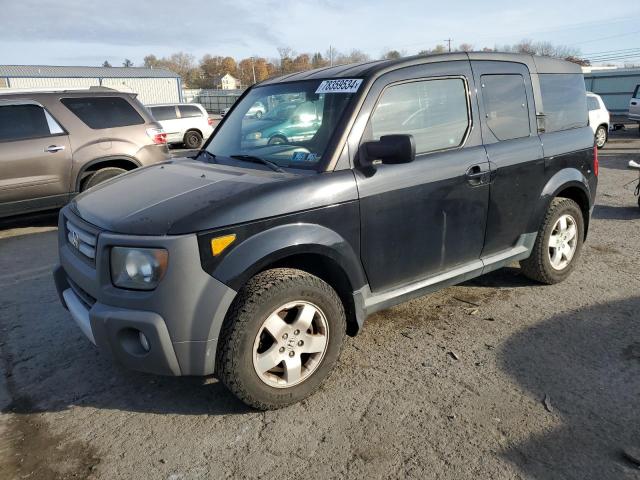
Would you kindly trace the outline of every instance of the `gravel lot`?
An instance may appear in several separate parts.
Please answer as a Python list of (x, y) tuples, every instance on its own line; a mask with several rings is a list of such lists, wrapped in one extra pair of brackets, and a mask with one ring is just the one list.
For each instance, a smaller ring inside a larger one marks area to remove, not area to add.
[(95, 351), (58, 302), (50, 272), (56, 261), (55, 215), (42, 215), (5, 223), (0, 230), (0, 374), (0, 478), (56, 479), (61, 478), (124, 479), (260, 478), (466, 478), (640, 479), (640, 469), (622, 457), (623, 449), (640, 449), (640, 274), (640, 213), (630, 183), (636, 174), (625, 169), (627, 160), (640, 157), (640, 140), (635, 126), (631, 131), (615, 134), (601, 156), (600, 186), (590, 234), (577, 270), (564, 284), (546, 287), (525, 280), (515, 266), (377, 314), (369, 319), (361, 336), (347, 341), (336, 372), (317, 394), (301, 404), (275, 412), (252, 412), (233, 398), (215, 379), (157, 377), (123, 370)]

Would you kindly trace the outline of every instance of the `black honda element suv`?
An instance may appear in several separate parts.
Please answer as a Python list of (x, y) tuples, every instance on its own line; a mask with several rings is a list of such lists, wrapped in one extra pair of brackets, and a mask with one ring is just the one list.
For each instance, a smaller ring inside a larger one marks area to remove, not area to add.
[[(549, 285), (564, 280), (574, 268), (586, 236), (596, 191), (598, 164), (588, 117), (584, 80), (579, 66), (558, 60), (527, 55), (488, 53), (452, 53), (346, 65), (298, 73), (263, 82), (247, 90), (229, 112), (195, 159), (181, 159), (139, 169), (89, 189), (61, 211), (59, 229), (60, 265), (53, 274), (63, 303), (90, 341), (131, 369), (170, 375), (216, 375), (240, 399), (258, 409), (274, 409), (296, 402), (313, 393), (335, 366), (345, 335), (355, 335), (371, 313), (519, 261), (526, 276)], [(259, 119), (249, 113), (258, 103), (266, 112)]]

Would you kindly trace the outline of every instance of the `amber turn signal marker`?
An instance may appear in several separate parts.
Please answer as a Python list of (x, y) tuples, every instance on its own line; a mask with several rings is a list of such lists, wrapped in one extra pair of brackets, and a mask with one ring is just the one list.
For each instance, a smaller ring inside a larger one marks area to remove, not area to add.
[(236, 238), (236, 234), (231, 234), (223, 236), (214, 238), (211, 241), (211, 250), (213, 256), (217, 256), (223, 252), (226, 248), (234, 242)]

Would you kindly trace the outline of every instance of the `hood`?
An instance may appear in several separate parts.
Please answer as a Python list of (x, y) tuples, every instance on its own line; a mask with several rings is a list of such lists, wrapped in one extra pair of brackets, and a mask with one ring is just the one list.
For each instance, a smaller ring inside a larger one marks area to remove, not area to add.
[(70, 207), (85, 220), (102, 229), (117, 233), (137, 235), (154, 235), (183, 234), (212, 229), (355, 199), (357, 195), (353, 173), (300, 175), (212, 164), (190, 159), (181, 159), (135, 170), (101, 184), (76, 197)]

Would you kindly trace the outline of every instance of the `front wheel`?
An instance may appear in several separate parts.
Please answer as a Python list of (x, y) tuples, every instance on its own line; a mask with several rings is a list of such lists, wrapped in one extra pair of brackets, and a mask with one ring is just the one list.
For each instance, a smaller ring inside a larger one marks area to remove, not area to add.
[(567, 278), (574, 268), (581, 251), (584, 235), (584, 221), (582, 211), (576, 202), (567, 198), (555, 198), (551, 203), (544, 220), (540, 228), (530, 257), (520, 262), (523, 273), (531, 279), (547, 284), (559, 283)]
[(268, 140), (268, 145), (279, 145), (286, 144), (288, 140), (284, 137), (280, 135), (275, 135)]
[(602, 125), (597, 128), (595, 135), (595, 142), (598, 149), (600, 149), (604, 147), (606, 143), (607, 139), (607, 131), (606, 126)]
[(226, 387), (248, 405), (261, 410), (277, 409), (299, 401), (311, 395), (330, 374), (340, 353), (346, 329), (346, 321), (342, 302), (334, 290), (321, 279), (303, 271), (292, 269), (272, 269), (256, 275), (243, 287), (234, 301), (225, 320), (218, 347), (217, 374)]

